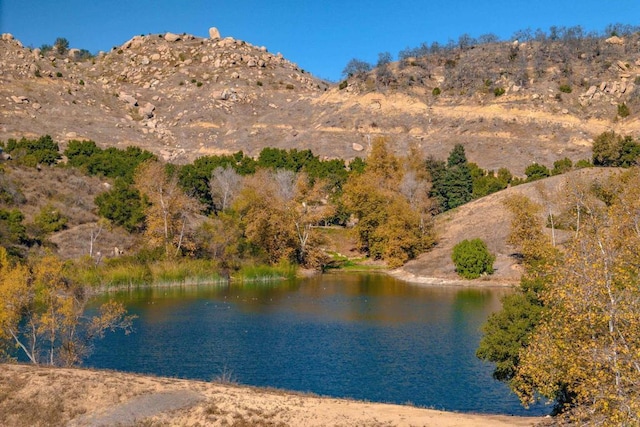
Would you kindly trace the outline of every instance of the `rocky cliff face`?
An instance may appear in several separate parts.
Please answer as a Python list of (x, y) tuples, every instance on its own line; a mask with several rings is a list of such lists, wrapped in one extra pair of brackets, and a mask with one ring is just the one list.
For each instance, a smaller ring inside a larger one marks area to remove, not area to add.
[[(569, 47), (536, 43), (496, 43), (405, 60), (348, 80), (340, 86), (319, 80), (279, 55), (233, 38), (222, 38), (213, 30), (209, 39), (173, 34), (139, 36), (92, 59), (79, 60), (77, 49), (71, 49), (65, 57), (24, 47), (8, 33), (0, 41), (0, 139), (51, 134), (56, 140), (91, 139), (103, 147), (136, 145), (154, 152), (169, 161), (186, 162), (203, 155), (243, 151), (255, 156), (264, 146), (311, 149), (320, 156), (349, 158), (365, 155), (373, 136), (388, 135), (398, 151), (404, 151), (409, 144), (417, 144), (427, 153), (443, 159), (455, 143), (464, 143), (469, 159), (486, 168), (508, 167), (518, 175), (532, 162), (548, 164), (565, 156), (575, 160), (590, 157), (592, 138), (606, 129), (636, 136), (640, 129), (640, 106), (638, 37), (609, 39)], [(632, 114), (625, 118), (618, 115), (617, 108), (624, 102)], [(435, 87), (441, 90), (441, 95), (433, 95)]]

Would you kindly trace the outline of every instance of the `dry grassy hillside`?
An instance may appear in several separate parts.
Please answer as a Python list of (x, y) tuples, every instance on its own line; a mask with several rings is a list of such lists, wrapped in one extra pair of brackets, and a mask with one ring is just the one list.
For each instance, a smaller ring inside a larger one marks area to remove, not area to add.
[[(409, 143), (418, 143), (426, 153), (443, 159), (456, 143), (464, 143), (469, 160), (491, 170), (504, 166), (519, 174), (533, 161), (551, 166), (552, 162), (566, 156), (574, 160), (590, 158), (592, 138), (607, 129), (636, 136), (640, 128), (640, 106), (638, 84), (640, 72), (639, 36), (575, 41), (493, 43), (452, 49), (420, 57), (410, 57), (363, 75), (353, 76), (340, 86), (321, 81), (275, 53), (232, 38), (204, 39), (188, 35), (154, 35), (138, 36), (92, 59), (80, 60), (26, 48), (7, 34), (0, 41), (0, 139), (51, 134), (57, 142), (77, 138), (91, 138), (102, 146), (140, 145), (172, 161), (184, 162), (206, 154), (242, 151), (255, 156), (264, 146), (309, 149), (322, 156), (348, 158), (365, 155), (373, 136), (388, 135), (398, 152), (404, 151)], [(626, 103), (632, 114), (623, 118), (617, 114), (617, 106)], [(503, 95), (495, 96), (495, 89), (505, 90)], [(442, 92), (433, 96), (436, 87)]]
[[(568, 209), (567, 196), (571, 189), (579, 185), (589, 185), (596, 181), (602, 181), (612, 174), (620, 171), (616, 169), (602, 168), (583, 169), (506, 189), (466, 204), (437, 217), (436, 223), (437, 245), (430, 251), (421, 255), (393, 273), (398, 277), (418, 283), (433, 284), (459, 284), (468, 285), (485, 283), (490, 285), (511, 284), (518, 282), (522, 272), (515, 256), (516, 249), (507, 243), (510, 228), (511, 216), (504, 204), (505, 200), (514, 194), (522, 194), (544, 207), (540, 215), (547, 217), (550, 213), (557, 217)], [(460, 280), (456, 273), (451, 257), (453, 247), (462, 240), (479, 238), (485, 241), (490, 251), (496, 256), (495, 271), (493, 275), (471, 281)], [(562, 244), (566, 237), (566, 231), (555, 230), (556, 244)], [(551, 234), (551, 229), (547, 229), (546, 233)]]

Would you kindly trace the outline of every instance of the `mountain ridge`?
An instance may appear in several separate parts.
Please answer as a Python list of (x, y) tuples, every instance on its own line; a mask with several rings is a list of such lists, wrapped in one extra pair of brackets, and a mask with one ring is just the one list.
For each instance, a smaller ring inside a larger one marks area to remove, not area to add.
[[(324, 158), (364, 157), (374, 136), (387, 136), (395, 152), (404, 152), (410, 144), (418, 144), (426, 154), (443, 159), (456, 143), (464, 144), (469, 160), (489, 170), (505, 166), (518, 175), (533, 162), (549, 165), (565, 156), (575, 160), (590, 158), (593, 137), (607, 130), (629, 135), (640, 133), (640, 121), (636, 112), (640, 107), (637, 84), (640, 79), (639, 35), (626, 38), (587, 40), (576, 48), (562, 42), (491, 43), (409, 58), (350, 77), (339, 85), (319, 80), (278, 54), (233, 38), (211, 39), (169, 33), (136, 37), (92, 59), (76, 60), (77, 49), (70, 50), (71, 57), (24, 47), (8, 33), (0, 40), (0, 106), (2, 110), (0, 140), (49, 134), (62, 144), (71, 139), (92, 139), (101, 147), (134, 145), (152, 151), (168, 161), (184, 164), (204, 155), (240, 152), (255, 156), (264, 147), (309, 149)], [(617, 105), (627, 104), (632, 114), (625, 118), (616, 114)]]

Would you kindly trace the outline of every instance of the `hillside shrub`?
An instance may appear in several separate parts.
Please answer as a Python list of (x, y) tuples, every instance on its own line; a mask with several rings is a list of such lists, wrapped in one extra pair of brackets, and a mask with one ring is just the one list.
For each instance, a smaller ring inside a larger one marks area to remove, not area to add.
[(51, 204), (46, 204), (40, 211), (38, 215), (34, 218), (34, 222), (37, 227), (45, 233), (51, 233), (59, 231), (65, 228), (68, 220), (60, 211)]
[(46, 135), (36, 139), (31, 140), (22, 137), (20, 140), (10, 139), (7, 142), (5, 151), (11, 155), (19, 164), (32, 167), (39, 165), (37, 164), (50, 165), (55, 164), (61, 157), (58, 144), (54, 142), (50, 135)]
[(566, 84), (563, 84), (559, 86), (559, 88), (560, 92), (565, 93), (571, 93), (572, 91), (572, 89), (570, 85)]
[(484, 241), (478, 238), (470, 240), (463, 240), (454, 246), (452, 254), (452, 259), (456, 268), (456, 272), (462, 277), (466, 279), (474, 279), (479, 277), (484, 274), (492, 274), (494, 270), (493, 265), (496, 257), (490, 253)]
[(537, 163), (530, 164), (525, 170), (525, 174), (527, 177), (526, 182), (530, 182), (549, 177), (551, 175), (551, 171), (545, 166)]
[(342, 81), (339, 85), (339, 90), (343, 90), (343, 89), (347, 88), (348, 84), (348, 82), (349, 81), (346, 80)]
[(435, 87), (432, 91), (432, 95), (435, 96), (439, 96), (441, 93), (441, 89), (439, 87)]
[(496, 87), (494, 90), (494, 96), (497, 97), (501, 96), (505, 93), (505, 89), (501, 87)]
[(625, 103), (621, 103), (623, 104), (619, 104), (617, 108), (617, 113), (619, 117), (624, 118), (629, 116), (630, 115), (630, 111), (628, 107)]

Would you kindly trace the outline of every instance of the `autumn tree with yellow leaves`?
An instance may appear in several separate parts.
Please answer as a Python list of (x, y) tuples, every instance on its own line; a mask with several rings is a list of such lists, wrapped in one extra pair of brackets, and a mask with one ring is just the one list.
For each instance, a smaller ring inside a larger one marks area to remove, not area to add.
[(622, 184), (616, 197), (608, 203), (592, 198), (583, 198), (577, 201), (580, 214), (580, 227), (564, 252), (562, 262), (558, 264), (550, 285), (541, 293), (546, 309), (528, 347), (523, 351), (519, 368), (511, 385), (525, 404), (531, 404), (538, 394), (554, 400), (561, 396), (567, 401), (563, 409), (568, 411), (573, 421), (598, 425), (640, 425), (640, 172), (636, 167), (615, 179)]
[(524, 405), (530, 405), (542, 396), (556, 403), (555, 411), (573, 423), (584, 425), (640, 425), (640, 171), (635, 168), (602, 184), (574, 183), (567, 193), (573, 219), (570, 225), (569, 241), (555, 249), (542, 231), (540, 208), (522, 196), (509, 201), (513, 216), (511, 242), (520, 248), (527, 269), (519, 291), (503, 300), (503, 309), (491, 316), (484, 328), (485, 334), (478, 350), (478, 356), (496, 363), (495, 377), (508, 382)]
[(137, 167), (134, 178), (135, 188), (146, 198), (144, 239), (146, 243), (151, 247), (155, 248), (160, 247), (164, 249), (164, 253), (167, 258), (172, 258), (180, 255), (183, 250), (194, 250), (192, 234), (190, 233), (189, 222), (190, 218), (201, 210), (196, 200), (186, 195), (179, 185), (177, 175), (169, 172), (164, 164), (154, 160), (149, 160)]
[(4, 247), (0, 247), (0, 356), (13, 357), (16, 347), (31, 363), (68, 366), (79, 364), (90, 351), (92, 341), (103, 336), (106, 331), (120, 329), (128, 333), (131, 329), (132, 316), (127, 316), (124, 308), (120, 303), (109, 302), (102, 305), (95, 316), (86, 317), (85, 309), (89, 296), (88, 290), (68, 279), (62, 261), (51, 255), (46, 255), (27, 265), (11, 262)]
[(409, 159), (401, 159), (389, 152), (384, 138), (377, 138), (373, 143), (371, 154), (367, 158), (364, 173), (351, 175), (344, 188), (343, 202), (346, 207), (358, 220), (354, 229), (361, 248), (374, 258), (384, 260), (392, 267), (398, 267), (419, 254), (431, 245), (434, 239), (429, 213), (431, 201), (428, 197), (430, 183), (427, 178), (424, 163), (415, 159), (420, 157), (416, 151)]

